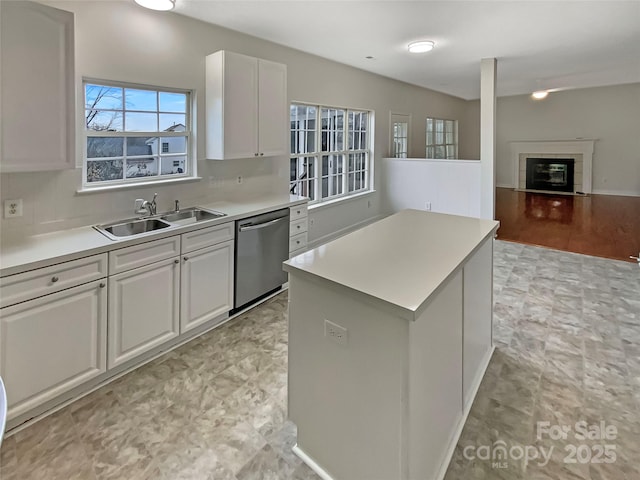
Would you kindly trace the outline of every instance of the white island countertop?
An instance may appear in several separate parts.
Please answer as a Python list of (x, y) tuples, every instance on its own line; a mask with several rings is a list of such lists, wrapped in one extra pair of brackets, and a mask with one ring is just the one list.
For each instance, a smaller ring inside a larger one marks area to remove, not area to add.
[(392, 310), (400, 317), (415, 320), (428, 304), (429, 299), (444, 282), (463, 265), (466, 260), (486, 238), (493, 236), (499, 225), (497, 221), (442, 214), (417, 210), (404, 210), (340, 238), (299, 255), (285, 262), (285, 270), (294, 274), (309, 275), (319, 281), (326, 281), (351, 290), (355, 293), (367, 297), (369, 301)]

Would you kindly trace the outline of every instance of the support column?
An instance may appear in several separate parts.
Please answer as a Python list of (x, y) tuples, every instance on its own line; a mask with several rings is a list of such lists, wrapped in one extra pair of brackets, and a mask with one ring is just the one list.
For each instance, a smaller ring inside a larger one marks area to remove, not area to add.
[(486, 58), (481, 60), (481, 85), (480, 108), (480, 150), (481, 172), (481, 197), (480, 214), (481, 218), (490, 219), (495, 219), (496, 147), (496, 82), (497, 60), (493, 58)]

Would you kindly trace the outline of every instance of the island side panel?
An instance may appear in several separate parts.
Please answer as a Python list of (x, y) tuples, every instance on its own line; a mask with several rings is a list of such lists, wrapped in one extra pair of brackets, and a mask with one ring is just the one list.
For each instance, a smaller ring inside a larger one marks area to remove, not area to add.
[[(406, 401), (406, 387), (408, 322), (360, 302), (350, 296), (349, 291), (320, 280), (311, 280), (307, 275), (290, 272), (289, 289), (289, 416), (298, 428), (298, 447), (335, 480), (370, 479), (376, 478), (401, 479), (406, 478), (406, 467), (403, 463), (402, 445), (403, 405)], [(347, 329), (347, 345), (342, 345), (325, 335), (325, 319)]]
[(466, 409), (470, 408), (493, 351), (492, 338), (492, 309), (493, 287), (493, 238), (488, 238), (467, 262), (464, 267), (464, 316), (463, 377), (463, 393), (464, 405)]
[(426, 309), (415, 321), (410, 323), (409, 333), (410, 351), (409, 380), (408, 428), (409, 432), (409, 478), (437, 480), (444, 463), (448, 464), (450, 452), (455, 445), (463, 418), (462, 399), (462, 368), (463, 280), (462, 269), (453, 275), (434, 296)]

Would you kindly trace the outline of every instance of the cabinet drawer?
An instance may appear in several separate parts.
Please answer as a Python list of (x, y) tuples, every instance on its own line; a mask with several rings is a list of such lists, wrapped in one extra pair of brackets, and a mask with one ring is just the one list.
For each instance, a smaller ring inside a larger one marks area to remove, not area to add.
[(307, 231), (302, 233), (298, 234), (291, 237), (289, 243), (289, 251), (291, 252), (300, 249), (305, 248), (307, 244)]
[(8, 276), (0, 279), (0, 306), (3, 307), (56, 292), (101, 278), (106, 277), (107, 273), (107, 254), (104, 253), (67, 262), (14, 275)]
[(303, 217), (307, 217), (308, 213), (307, 212), (307, 205), (305, 204), (301, 204), (303, 205), (299, 205), (292, 207), (290, 207), (290, 221), (293, 222)]
[(185, 253), (226, 241), (234, 239), (234, 221), (222, 224), (190, 232), (182, 235), (182, 253)]
[(116, 250), (109, 252), (109, 275), (115, 274), (135, 268), (153, 263), (176, 256), (180, 254), (180, 236), (177, 235), (172, 237), (144, 243)]
[(290, 227), (290, 236), (293, 236), (308, 231), (308, 219), (309, 218), (305, 217), (298, 220), (294, 221), (291, 222)]

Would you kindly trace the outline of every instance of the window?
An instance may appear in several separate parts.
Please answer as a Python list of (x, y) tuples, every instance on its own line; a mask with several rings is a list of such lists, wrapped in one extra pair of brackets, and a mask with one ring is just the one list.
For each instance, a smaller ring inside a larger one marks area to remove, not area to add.
[(172, 178), (195, 176), (195, 169), (191, 157), (191, 95), (189, 91), (146, 86), (138, 86), (109, 82), (96, 82), (84, 81), (85, 114), (83, 178), (83, 186), (87, 188), (110, 185), (140, 183)]
[(431, 118), (426, 118), (426, 158), (443, 159), (457, 159), (457, 145), (458, 141), (457, 124), (457, 120), (450, 120)]
[(370, 190), (370, 167), (371, 147), (370, 124), (372, 115), (369, 111), (301, 104), (291, 104), (290, 111), (291, 132), (290, 193), (308, 196), (311, 204), (348, 196)]
[(407, 158), (408, 156), (409, 133), (410, 129), (411, 115), (396, 113), (391, 113), (390, 118), (391, 122), (391, 146), (390, 157), (395, 158)]

